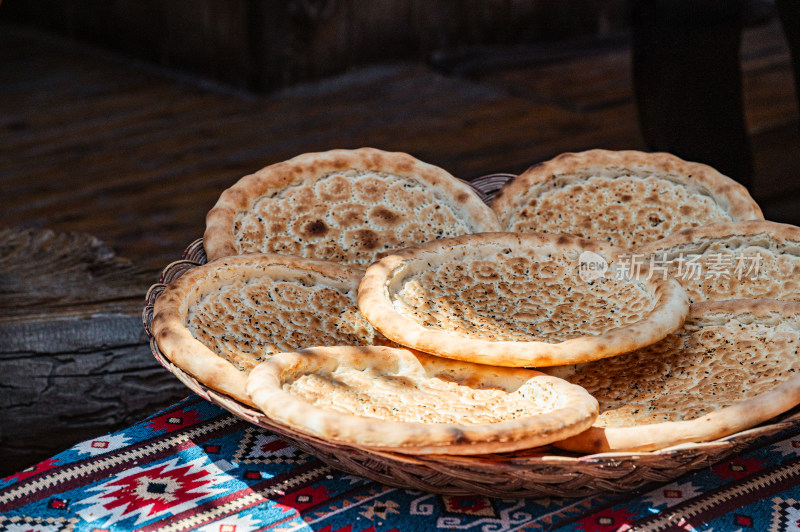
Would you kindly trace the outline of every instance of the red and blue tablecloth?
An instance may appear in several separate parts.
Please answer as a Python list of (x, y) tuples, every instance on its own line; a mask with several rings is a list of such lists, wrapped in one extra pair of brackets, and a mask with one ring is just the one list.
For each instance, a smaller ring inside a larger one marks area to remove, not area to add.
[(0, 480), (0, 532), (44, 531), (197, 530), (210, 532), (295, 531), (357, 532), (453, 530), (487, 532), (522, 530), (571, 530), (586, 531), (645, 530), (783, 531), (800, 530), (800, 428), (765, 438), (740, 455), (709, 468), (686, 475), (666, 485), (649, 486), (634, 493), (604, 494), (578, 499), (551, 498), (522, 500), (491, 499), (481, 496), (445, 496), (390, 487), (341, 472), (286, 443), (268, 431), (242, 421), (213, 404), (193, 396), (129, 428), (79, 444), (28, 469)]

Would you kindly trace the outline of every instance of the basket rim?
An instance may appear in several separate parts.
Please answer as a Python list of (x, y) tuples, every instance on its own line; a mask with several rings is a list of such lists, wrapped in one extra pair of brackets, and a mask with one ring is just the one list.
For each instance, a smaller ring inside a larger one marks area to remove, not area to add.
[[(684, 443), (653, 451), (582, 454), (562, 450), (549, 446), (521, 451), (478, 455), (412, 455), (330, 442), (276, 423), (255, 408), (208, 387), (173, 363), (160, 351), (151, 329), (154, 303), (169, 283), (191, 269), (207, 262), (202, 237), (188, 244), (180, 258), (164, 267), (158, 280), (147, 291), (142, 312), (142, 322), (149, 341), (151, 351), (157, 361), (196, 394), (248, 422), (275, 432), (281, 437), (333, 466), (383, 483), (411, 489), (421, 489), (442, 494), (480, 494), (494, 497), (565, 496), (582, 496), (595, 493), (636, 489), (649, 482), (666, 482), (688, 472), (717, 462), (750, 445), (756, 440), (800, 425), (800, 405), (760, 425), (713, 441)], [(506, 183), (514, 178), (514, 174), (489, 174), (468, 182), (487, 204)], [(494, 475), (486, 475), (485, 471), (511, 475), (508, 486), (493, 484)], [(417, 477), (404, 471), (404, 466), (423, 473)], [(388, 464), (389, 473), (379, 466)], [(365, 458), (366, 466), (356, 462)], [(535, 473), (536, 468), (543, 469), (545, 473)]]
[[(194, 254), (195, 260), (180, 259), (167, 265), (161, 273), (159, 282), (152, 284), (146, 294), (142, 318), (145, 331), (150, 341), (151, 351), (160, 364), (193, 391), (205, 399), (219, 404), (237, 416), (267, 428), (280, 428), (294, 432), (310, 439), (319, 439), (285, 427), (276, 427), (276, 423), (265, 420), (266, 416), (256, 409), (220, 392), (211, 389), (174, 364), (159, 349), (150, 327), (152, 319), (153, 305), (169, 282), (176, 279), (191, 268), (204, 264), (203, 257), (197, 261), (198, 248), (202, 246), (202, 238), (198, 238), (187, 247), (187, 251)], [(527, 456), (521, 459), (514, 458), (521, 452), (501, 453), (490, 455), (473, 455), (478, 458), (489, 456), (505, 458), (501, 462), (552, 463), (618, 462), (642, 457), (665, 456), (702, 449), (706, 450), (737, 445), (742, 438), (749, 440), (788, 428), (800, 420), (800, 409), (796, 408), (761, 425), (713, 441), (684, 443), (653, 451), (621, 452), (608, 452), (580, 455), (566, 451), (553, 449), (554, 453), (537, 456)], [(366, 451), (407, 461), (429, 462), (419, 456), (371, 449), (363, 449)], [(456, 461), (470, 462), (472, 457), (456, 455), (446, 455)], [(429, 456), (446, 456), (444, 455), (424, 455)]]

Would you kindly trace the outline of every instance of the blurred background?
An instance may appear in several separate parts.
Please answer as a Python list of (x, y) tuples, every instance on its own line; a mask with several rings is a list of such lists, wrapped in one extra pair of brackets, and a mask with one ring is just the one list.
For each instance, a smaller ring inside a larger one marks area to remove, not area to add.
[[(92, 232), (144, 268), (158, 270), (203, 230), (203, 217), (221, 191), (239, 178), (266, 165), (308, 151), (365, 146), (406, 151), (466, 179), (493, 172), (517, 172), (560, 153), (598, 147), (614, 149), (651, 149), (641, 135), (632, 74), (630, 1), (482, 0), (413, 0), (377, 2), (366, 0), (170, 0), (6, 0), (0, 8), (0, 86), (2, 178), (5, 198), (0, 223)], [(751, 190), (774, 220), (795, 220), (800, 195), (798, 117), (790, 54), (782, 27), (771, 2), (752, 1), (743, 21), (741, 57), (745, 116), (756, 168)], [(714, 25), (701, 19), (705, 34), (713, 35)], [(650, 86), (654, 101), (665, 98)], [(728, 147), (731, 158), (742, 150)], [(661, 70), (674, 73), (674, 63)]]
[[(139, 419), (187, 392), (151, 359), (138, 315), (148, 286), (158, 280), (158, 272), (203, 233), (205, 215), (222, 191), (242, 176), (304, 152), (365, 146), (404, 151), (466, 179), (497, 172), (515, 173), (564, 152), (594, 148), (664, 150), (712, 165), (746, 183), (770, 220), (799, 224), (800, 216), (800, 126), (789, 42), (775, 5), (771, 1), (650, 3), (624, 0), (388, 0), (6, 0), (0, 4), (0, 289), (0, 387), (2, 472), (13, 471), (70, 444)], [(698, 13), (683, 12), (692, 4), (707, 6)], [(711, 145), (709, 159), (697, 145)], [(109, 325), (98, 325), (97, 316), (107, 316)]]

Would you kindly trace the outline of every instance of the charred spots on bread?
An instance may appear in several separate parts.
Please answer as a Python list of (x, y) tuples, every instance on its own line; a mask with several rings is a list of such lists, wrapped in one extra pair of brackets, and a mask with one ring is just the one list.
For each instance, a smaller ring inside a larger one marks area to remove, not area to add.
[(324, 221), (319, 219), (315, 219), (306, 223), (301, 232), (302, 235), (308, 237), (319, 237), (323, 236), (328, 232), (328, 228)]
[(385, 227), (393, 227), (397, 225), (401, 217), (397, 212), (383, 205), (379, 205), (372, 209), (369, 214), (369, 218), (376, 223)]
[(381, 244), (379, 236), (375, 231), (366, 228), (364, 229), (359, 229), (348, 233), (348, 238), (351, 242), (351, 248), (358, 250), (366, 250), (368, 251), (375, 250), (381, 247)]

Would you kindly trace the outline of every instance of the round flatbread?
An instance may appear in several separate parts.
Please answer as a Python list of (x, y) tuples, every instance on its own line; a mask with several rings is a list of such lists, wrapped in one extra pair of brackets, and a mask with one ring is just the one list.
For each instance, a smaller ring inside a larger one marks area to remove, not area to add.
[(247, 390), (255, 404), (272, 419), (299, 431), (325, 440), (354, 446), (416, 454), (444, 453), (453, 454), (478, 454), (518, 450), (544, 445), (566, 434), (575, 434), (589, 426), (596, 416), (597, 402), (581, 388), (533, 370), (491, 367), (443, 359), (404, 349), (381, 347), (328, 347), (278, 354), (255, 368), (248, 379)]
[(407, 154), (386, 152), (369, 148), (304, 154), (287, 161), (269, 166), (240, 180), (224, 192), (207, 216), (204, 244), (210, 259), (253, 252), (281, 253), (348, 264), (366, 266), (390, 250), (438, 238), (501, 229), (496, 215), (469, 186), (442, 169), (420, 161)]
[(653, 275), (674, 278), (684, 287), (692, 303), (710, 300), (722, 300), (744, 298), (767, 298), (800, 301), (800, 227), (766, 221), (747, 221), (743, 222), (720, 223), (686, 229), (635, 250), (633, 254)]
[(800, 346), (800, 303), (763, 299), (700, 303), (693, 306), (684, 327), (652, 346), (620, 356), (567, 368), (548, 368), (548, 372), (581, 386), (598, 399), (601, 413), (593, 427), (581, 434), (556, 443), (557, 447), (587, 453), (614, 451), (650, 451), (682, 443), (710, 441), (750, 428), (792, 408), (800, 402), (800, 377), (796, 368)]
[(504, 186), (491, 203), (505, 230), (519, 232), (554, 232), (575, 234), (584, 238), (602, 240), (623, 248), (631, 249), (664, 237), (678, 230), (715, 222), (763, 219), (761, 210), (744, 187), (708, 166), (685, 161), (669, 154), (628, 151), (591, 150), (584, 152), (563, 154), (551, 160), (534, 166)]
[(175, 364), (207, 386), (244, 402), (250, 402), (244, 388), (246, 376), (257, 364), (275, 353), (320, 345), (365, 345), (385, 341), (360, 314), (355, 303), (357, 285), (364, 271), (333, 263), (287, 256), (255, 254), (221, 259), (192, 269), (168, 285), (155, 302), (152, 328), (155, 340), (161, 352)]
[(500, 366), (536, 367), (594, 360), (629, 351), (655, 342), (681, 326), (688, 311), (688, 301), (684, 292), (675, 280), (649, 280), (620, 274), (618, 259), (622, 251), (604, 243), (581, 239), (572, 235), (495, 233), (484, 233), (435, 241), (398, 251), (370, 266), (359, 287), (358, 306), (368, 321), (388, 338), (400, 344), (444, 357)]

